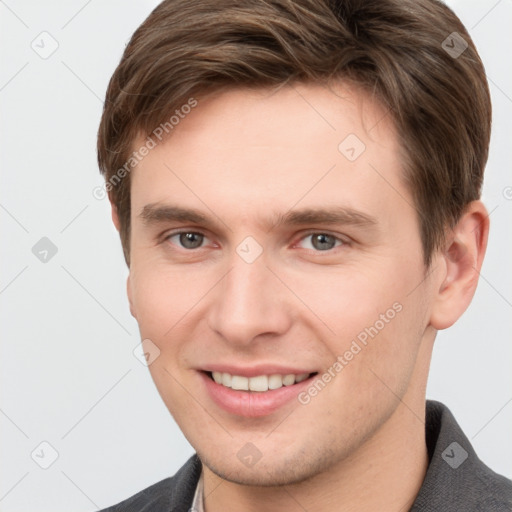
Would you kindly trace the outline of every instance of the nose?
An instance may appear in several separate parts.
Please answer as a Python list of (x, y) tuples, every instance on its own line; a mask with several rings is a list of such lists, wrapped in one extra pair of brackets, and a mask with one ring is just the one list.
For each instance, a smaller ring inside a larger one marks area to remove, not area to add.
[(265, 339), (274, 338), (285, 333), (290, 329), (292, 320), (289, 299), (286, 295), (287, 290), (272, 271), (267, 266), (266, 260), (262, 257), (251, 263), (246, 263), (236, 253), (231, 261), (230, 271), (215, 288), (215, 292), (212, 296), (208, 314), (208, 326), (230, 344), (235, 345), (239, 348), (247, 347), (254, 344), (257, 339)]

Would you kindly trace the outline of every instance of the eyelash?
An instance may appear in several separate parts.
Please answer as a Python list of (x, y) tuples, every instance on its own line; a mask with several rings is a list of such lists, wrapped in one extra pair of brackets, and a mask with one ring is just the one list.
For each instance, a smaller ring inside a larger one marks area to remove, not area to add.
[[(294, 247), (300, 242), (314, 235), (325, 235), (333, 237), (335, 239), (335, 243), (340, 243), (332, 248), (324, 251), (312, 249), (306, 249), (306, 250), (321, 254), (322, 253), (331, 253), (338, 249), (343, 247), (349, 245), (349, 241), (340, 237), (325, 231), (311, 231), (304, 234), (299, 238), (297, 242), (294, 242)], [(181, 230), (176, 232), (170, 233), (165, 236), (163, 241), (168, 242), (173, 237), (179, 236), (183, 234), (194, 234), (203, 236), (205, 239), (209, 239), (207, 235), (199, 231), (189, 230)], [(195, 251), (204, 248), (203, 246), (191, 249), (186, 248), (179, 246), (178, 247), (182, 250), (189, 252)]]

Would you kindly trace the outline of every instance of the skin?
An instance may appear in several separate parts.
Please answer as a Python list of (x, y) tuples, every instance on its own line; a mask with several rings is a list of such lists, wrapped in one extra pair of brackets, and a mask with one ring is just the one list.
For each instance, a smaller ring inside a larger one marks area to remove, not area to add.
[[(151, 339), (161, 352), (149, 368), (161, 397), (203, 463), (206, 511), (309, 510), (407, 511), (421, 487), (428, 464), (425, 442), (425, 390), (432, 348), (437, 330), (451, 326), (469, 305), (475, 290), (487, 240), (488, 218), (482, 202), (472, 202), (455, 228), (447, 231), (447, 245), (435, 253), (430, 269), (424, 267), (418, 219), (411, 194), (403, 183), (400, 150), (391, 118), (382, 107), (359, 89), (342, 84), (335, 90), (317, 85), (297, 84), (276, 90), (231, 90), (199, 100), (199, 105), (132, 171), (132, 210), (128, 296), (143, 339)], [(323, 373), (350, 348), (352, 341), (397, 302), (402, 308), (305, 406), (294, 399), (266, 417), (248, 418), (225, 412), (210, 399), (198, 370), (217, 363), (248, 367), (258, 364), (280, 364)], [(279, 217), (293, 210), (343, 207), (375, 219), (370, 225), (308, 221), (297, 225), (275, 223)], [(166, 205), (199, 210), (209, 222), (142, 218), (149, 204), (153, 209)], [(349, 161), (337, 148), (348, 134), (355, 134), (367, 147), (355, 161)], [(248, 235), (255, 239), (264, 252), (251, 264), (243, 260), (235, 249)], [(252, 467), (245, 466), (236, 455), (248, 441), (256, 447), (262, 458)], [(197, 249), (184, 248), (177, 232), (199, 233)], [(319, 250), (314, 234), (331, 234), (329, 249)], [(120, 225), (113, 207), (113, 223)]]

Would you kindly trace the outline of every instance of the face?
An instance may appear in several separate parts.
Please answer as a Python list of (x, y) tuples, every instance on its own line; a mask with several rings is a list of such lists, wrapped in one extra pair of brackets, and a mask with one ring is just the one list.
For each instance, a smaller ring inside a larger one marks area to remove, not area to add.
[(402, 168), (396, 134), (386, 111), (360, 91), (341, 85), (336, 91), (317, 85), (302, 84), (277, 90), (233, 90), (204, 99), (175, 128), (170, 138), (150, 151), (132, 173), (131, 264), (128, 288), (131, 308), (154, 361), (148, 367), (165, 404), (205, 465), (219, 476), (243, 484), (274, 485), (301, 481), (343, 462), (380, 431), (397, 408), (398, 398), (420, 394), (417, 377), (418, 359), (428, 324), (432, 284), (425, 274), (418, 222), (411, 195), (401, 180)]

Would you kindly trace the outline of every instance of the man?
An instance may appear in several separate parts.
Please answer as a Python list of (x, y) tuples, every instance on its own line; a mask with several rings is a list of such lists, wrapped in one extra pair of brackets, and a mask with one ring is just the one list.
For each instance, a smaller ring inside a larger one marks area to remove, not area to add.
[(278, 0), (272, 1), (163, 1), (134, 34), (109, 85), (98, 140), (99, 159), (129, 269), (128, 292), (132, 314), (138, 322), (151, 374), (166, 406), (197, 453), (174, 475), (107, 510), (130, 511), (332, 510), (343, 511), (512, 510), (512, 482), (492, 472), (478, 458), (446, 406), (425, 400), (425, 388), (436, 331), (450, 327), (468, 307), (475, 291), (487, 243), (489, 224), (487, 211), (479, 200), (490, 135), (491, 109), (484, 69), (466, 29), (448, 8), (437, 1), (360, 1)]

